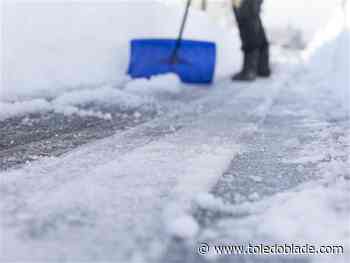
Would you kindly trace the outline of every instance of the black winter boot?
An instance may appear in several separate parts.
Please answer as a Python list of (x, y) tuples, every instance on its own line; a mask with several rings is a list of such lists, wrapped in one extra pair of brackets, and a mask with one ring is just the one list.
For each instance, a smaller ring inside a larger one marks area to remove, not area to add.
[(269, 46), (267, 45), (260, 49), (260, 52), (258, 66), (258, 70), (257, 72), (260, 77), (269, 77), (271, 74), (271, 72), (269, 60)]
[(253, 81), (256, 79), (257, 75), (259, 58), (259, 50), (255, 50), (250, 52), (244, 53), (244, 57), (243, 68), (239, 73), (235, 74), (232, 78), (233, 81)]

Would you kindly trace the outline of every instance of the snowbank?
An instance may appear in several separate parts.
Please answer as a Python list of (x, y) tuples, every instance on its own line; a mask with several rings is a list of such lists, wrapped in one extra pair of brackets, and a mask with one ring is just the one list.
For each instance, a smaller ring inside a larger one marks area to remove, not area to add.
[[(118, 84), (124, 79), (129, 57), (129, 40), (135, 38), (164, 37), (176, 37), (184, 9), (180, 6), (165, 6), (156, 1), (139, 1), (131, 2), (118, 0), (100, 3), (95, 1), (63, 2), (58, 1), (44, 2), (22, 1), (5, 1), (3, 5), (3, 38), (2, 47), (4, 52), (3, 61), (3, 78), (0, 101), (13, 101), (43, 97), (54, 97), (67, 90), (85, 87), (95, 87), (107, 84)], [(217, 77), (227, 74), (234, 66), (238, 52), (233, 51), (239, 48), (238, 41), (235, 45), (231, 34), (211, 22), (206, 15), (194, 9), (190, 14), (190, 19), (185, 34), (186, 38), (200, 39), (215, 41), (218, 45), (218, 54)]]
[[(340, 4), (343, 0), (307, 0), (280, 1), (274, 0), (264, 0), (263, 11), (263, 21), (266, 26), (269, 37), (272, 43), (278, 45), (282, 45), (295, 48), (304, 48), (313, 38), (319, 30), (327, 25), (328, 21), (332, 16), (334, 11)], [(207, 12), (214, 21), (224, 27), (232, 27), (235, 23), (235, 19), (232, 10), (232, 0), (216, 0), (207, 2)], [(166, 3), (183, 2), (181, 3), (187, 2), (184, 0), (161, 0)], [(192, 1), (194, 6), (199, 9), (201, 8), (201, 0), (196, 1)]]
[[(41, 2), (19, 0), (13, 1), (5, 0), (1, 6), (2, 10), (1, 72), (0, 103), (1, 110), (0, 120), (13, 116), (32, 112), (55, 111), (71, 114), (79, 112), (79, 109), (70, 107), (85, 104), (88, 96), (91, 103), (95, 99), (99, 104), (110, 103), (112, 97), (115, 105), (121, 102), (123, 107), (133, 106), (145, 103), (145, 96), (159, 95), (160, 91), (173, 95), (181, 91), (181, 87), (177, 80), (160, 80), (156, 78), (150, 81), (140, 80), (130, 83), (122, 93), (111, 89), (123, 86), (127, 79), (125, 74), (128, 64), (130, 39), (148, 37), (176, 37), (183, 12), (183, 6), (172, 3), (165, 5), (158, 1), (121, 1), (115, 0), (101, 3), (93, 0), (75, 1), (59, 1), (53, 0)], [(327, 22), (333, 8), (338, 5), (338, 0), (328, 9), (328, 1), (306, 1), (299, 0), (280, 3), (277, 1), (267, 0), (264, 6), (264, 19), (273, 42), (282, 43), (299, 42), (295, 45), (302, 45), (313, 37), (314, 33)], [(216, 80), (229, 75), (240, 67), (241, 63), (240, 41), (236, 29), (221, 26), (204, 13), (193, 9), (190, 13), (190, 17), (185, 34), (187, 38), (215, 41), (218, 46), (218, 58), (216, 72)], [(73, 96), (75, 100), (74, 105), (58, 104), (54, 101)], [(99, 113), (90, 113), (91, 115), (104, 116)]]
[(335, 14), (324, 30), (319, 32), (310, 44), (309, 48), (305, 51), (304, 56), (307, 62), (309, 69), (313, 71), (312, 77), (317, 78), (321, 77), (327, 80), (326, 84), (330, 87), (330, 95), (338, 99), (343, 108), (348, 110), (346, 111), (350, 113), (349, 105), (350, 101), (350, 78), (349, 74), (350, 64), (350, 18), (344, 12), (350, 13), (350, 3), (348, 2), (346, 9), (340, 8), (336, 9)]
[(309, 1), (301, 0), (285, 1), (265, 0), (263, 8), (263, 19), (267, 29), (270, 38), (273, 43), (302, 48), (308, 45), (319, 31), (323, 31), (322, 29), (327, 26), (328, 22), (333, 17), (335, 9), (341, 5), (342, 0), (307, 0)]

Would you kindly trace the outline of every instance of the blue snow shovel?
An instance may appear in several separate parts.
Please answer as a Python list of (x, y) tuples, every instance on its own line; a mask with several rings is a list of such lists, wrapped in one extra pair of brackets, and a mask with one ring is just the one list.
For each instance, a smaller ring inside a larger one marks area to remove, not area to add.
[(216, 45), (212, 42), (187, 40), (182, 40), (184, 30), (188, 16), (191, 0), (188, 0), (179, 35), (177, 39), (136, 39), (131, 41), (131, 56), (128, 73), (132, 78), (150, 78), (151, 76), (169, 73), (176, 73), (184, 83), (212, 84), (214, 76), (216, 57)]

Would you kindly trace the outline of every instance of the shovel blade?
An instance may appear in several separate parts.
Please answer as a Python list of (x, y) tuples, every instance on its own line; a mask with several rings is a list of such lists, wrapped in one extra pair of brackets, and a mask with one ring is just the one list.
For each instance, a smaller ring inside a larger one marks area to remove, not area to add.
[(132, 78), (149, 78), (156, 75), (171, 73), (177, 74), (181, 80), (185, 83), (210, 84), (213, 82), (215, 70), (216, 56), (216, 47), (215, 43), (202, 41), (182, 40), (181, 45), (174, 60), (173, 55), (177, 40), (165, 39), (139, 39), (131, 41), (131, 55), (128, 73)]

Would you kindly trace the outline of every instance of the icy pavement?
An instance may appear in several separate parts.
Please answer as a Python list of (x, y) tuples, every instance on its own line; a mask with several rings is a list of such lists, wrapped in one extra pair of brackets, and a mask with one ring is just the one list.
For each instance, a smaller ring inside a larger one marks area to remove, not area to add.
[[(344, 32), (321, 48), (317, 53), (318, 57), (306, 67), (301, 67), (285, 82), (274, 81), (282, 86), (278, 93), (256, 123), (254, 132), (245, 134), (239, 138), (241, 152), (236, 155), (209, 194), (204, 193), (196, 197), (192, 210), (193, 220), (200, 224), (195, 229), (200, 229), (194, 238), (188, 238), (180, 242), (176, 235), (160, 261), (175, 262), (348, 262), (350, 241), (349, 172), (350, 165), (349, 158), (350, 135), (349, 108), (349, 94), (348, 61), (344, 65), (340, 56), (348, 56), (349, 52), (348, 47), (342, 48), (349, 40), (349, 32)], [(317, 249), (323, 246), (343, 246), (344, 255), (285, 255), (281, 256), (226, 253), (222, 250), (217, 250), (218, 245), (235, 246), (243, 246), (243, 252), (251, 245), (262, 245), (268, 246), (290, 244), (302, 246), (311, 245)], [(247, 117), (239, 110), (234, 122), (239, 123), (243, 120), (249, 120), (250, 110)], [(343, 53), (334, 48), (334, 43), (340, 49)], [(254, 113), (255, 107), (248, 104)], [(179, 235), (184, 231), (179, 228)]]
[[(226, 256), (220, 256), (212, 252), (203, 257), (197, 253), (198, 243), (205, 242), (211, 245), (217, 243), (284, 243), (304, 242), (316, 245), (343, 245), (348, 252), (350, 234), (348, 222), (350, 213), (349, 200), (349, 112), (338, 93), (333, 89), (330, 74), (334, 60), (325, 61), (329, 67), (304, 66), (296, 63), (285, 52), (279, 55), (287, 62), (277, 64), (273, 78), (249, 84), (232, 83), (225, 79), (203, 94), (186, 99), (164, 114), (100, 140), (96, 140), (53, 159), (42, 159), (20, 168), (1, 172), (0, 196), (1, 226), (2, 224), (0, 261), (61, 262), (87, 261), (92, 262), (308, 262), (346, 262), (346, 256), (292, 257)], [(331, 52), (327, 58), (335, 58)]]
[(67, 116), (63, 114), (53, 113), (46, 113), (28, 114), (18, 117), (13, 117), (5, 120), (0, 123), (0, 171), (44, 158), (54, 158), (70, 151), (79, 146), (95, 140), (107, 137), (112, 135), (119, 131), (125, 130), (150, 120), (158, 114), (154, 111), (149, 111), (140, 113), (136, 110), (124, 111), (110, 107), (107, 112), (113, 112), (109, 119), (105, 119), (92, 116), (85, 116), (71, 115)]
[[(336, 116), (329, 116), (329, 113), (340, 112), (338, 103), (329, 103), (319, 89), (315, 89), (305, 97), (304, 85), (297, 89), (290, 89), (291, 83), (287, 83), (254, 133), (243, 135), (240, 140), (241, 153), (234, 157), (227, 169), (209, 194), (198, 195), (195, 202), (193, 216), (200, 225), (200, 232), (195, 238), (182, 243), (175, 239), (162, 259), (168, 262), (311, 262), (348, 262), (349, 258), (350, 232), (349, 220), (350, 216), (349, 196), (350, 186), (349, 162), (350, 132), (349, 112)], [(292, 244), (308, 244), (316, 246), (329, 245), (344, 245), (346, 256), (321, 256), (313, 258), (301, 255), (293, 256), (219, 255), (213, 251), (215, 245), (244, 245), (245, 249), (250, 244), (257, 245)], [(211, 245), (211, 251), (204, 256), (194, 253), (203, 243)], [(293, 84), (306, 84), (295, 80), (301, 77), (296, 75)]]
[(0, 102), (0, 170), (6, 169), (43, 158), (59, 156), (79, 146), (94, 140), (104, 138), (139, 125), (166, 114), (170, 110), (175, 113), (186, 104), (199, 98), (204, 94), (206, 89), (196, 87), (196, 92), (191, 92), (190, 88), (184, 89), (177, 77), (171, 75), (154, 78), (150, 80), (126, 80), (115, 86), (82, 87), (61, 92), (56, 97), (32, 98), (23, 101), (11, 103)]

